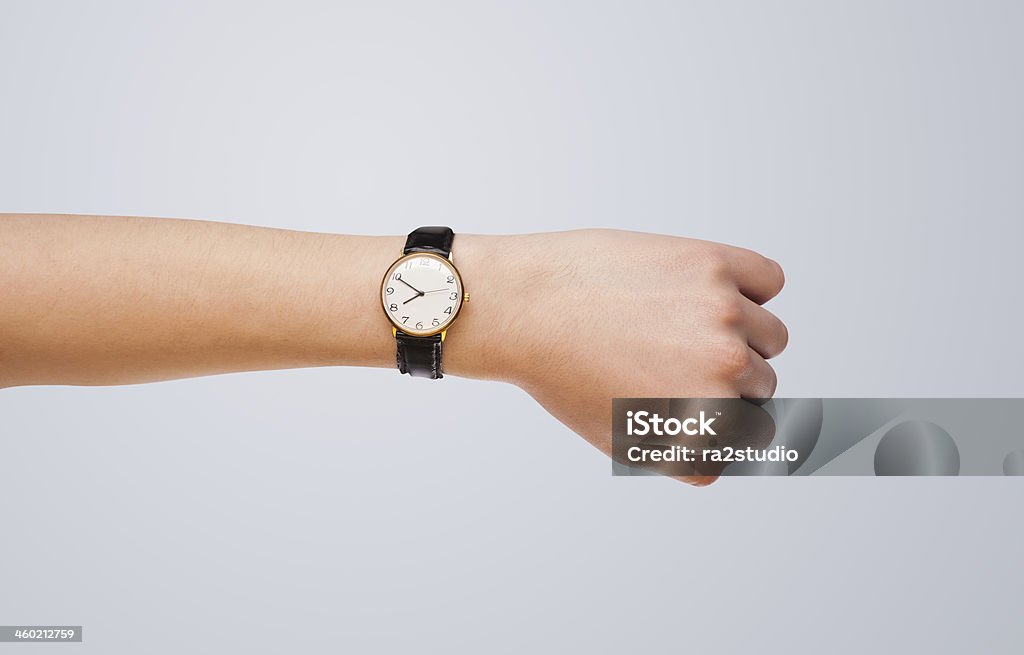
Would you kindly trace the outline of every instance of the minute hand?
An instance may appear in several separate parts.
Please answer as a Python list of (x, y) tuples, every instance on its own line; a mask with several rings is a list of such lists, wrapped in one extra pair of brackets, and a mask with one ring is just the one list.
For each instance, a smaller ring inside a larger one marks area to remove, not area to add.
[(406, 300), (402, 303), (403, 305), (419, 297), (429, 294), (446, 291), (450, 291), (450, 288), (443, 288), (441, 289), (431, 290), (429, 291), (419, 292), (414, 296)]

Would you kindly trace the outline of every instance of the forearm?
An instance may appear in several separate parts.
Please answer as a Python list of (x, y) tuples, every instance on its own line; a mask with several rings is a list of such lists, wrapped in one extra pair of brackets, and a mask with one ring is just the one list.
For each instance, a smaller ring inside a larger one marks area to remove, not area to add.
[[(260, 228), (214, 222), (120, 217), (2, 215), (0, 223), (0, 385), (47, 384), (119, 384), (238, 371), (329, 365), (394, 366), (395, 346), (390, 327), (379, 306), (380, 276), (401, 251), (404, 237), (357, 237)], [(446, 350), (446, 369), (457, 374), (485, 376), (480, 348), (461, 338)], [(462, 270), (478, 268), (470, 237), (460, 236), (455, 244)], [(454, 331), (463, 332), (473, 322), (469, 308)], [(480, 267), (466, 278), (482, 283), (487, 270)]]
[[(120, 384), (239, 371), (333, 365), (395, 367), (397, 346), (380, 300), (382, 277), (402, 252), (405, 237), (353, 237), (168, 219), (0, 215), (0, 386), (36, 384)], [(777, 378), (767, 360), (785, 349), (789, 334), (780, 320), (761, 306), (781, 290), (784, 280), (780, 265), (749, 250), (677, 237), (608, 230), (585, 230), (549, 234), (494, 237), (458, 234), (453, 245), (454, 259), (472, 299), (449, 326), (443, 348), (444, 373), (517, 383), (560, 420), (609, 455), (612, 397), (771, 397)]]

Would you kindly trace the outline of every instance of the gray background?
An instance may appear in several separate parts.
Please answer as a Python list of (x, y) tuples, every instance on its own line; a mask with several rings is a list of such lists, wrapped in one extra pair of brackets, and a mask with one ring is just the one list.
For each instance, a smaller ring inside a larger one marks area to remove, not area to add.
[[(781, 396), (1022, 396), (1019, 288), (1024, 193), (1024, 4), (1011, 2), (758, 2), (194, 3), (9, 2), (0, 0), (0, 204), (3, 210), (180, 216), (339, 232), (401, 234), (418, 224), (447, 222), (464, 232), (515, 232), (609, 225), (707, 238), (757, 248), (785, 264), (789, 286), (771, 306), (791, 326), (791, 348), (777, 361)], [(513, 387), (451, 379), (436, 385), (412, 383), (392, 371), (323, 369), (247, 374), (120, 388), (23, 388), (0, 393), (0, 623), (82, 623), (86, 643), (4, 647), (13, 652), (160, 652), (244, 650), (251, 652), (683, 652), (1020, 651), (1022, 492), (1018, 479), (730, 479), (700, 491), (658, 478), (612, 478), (609, 462)], [(413, 385), (409, 414), (458, 398), (463, 408), (439, 434), (392, 434), (379, 422), (383, 396)]]

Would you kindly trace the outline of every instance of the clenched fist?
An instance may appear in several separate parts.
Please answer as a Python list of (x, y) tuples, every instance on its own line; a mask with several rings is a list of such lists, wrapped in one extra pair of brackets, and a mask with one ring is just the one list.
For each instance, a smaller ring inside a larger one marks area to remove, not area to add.
[[(464, 237), (461, 263), (469, 280), (477, 270), (486, 283), (451, 340), (448, 369), (455, 374), (502, 379), (518, 384), (562, 422), (607, 454), (611, 453), (611, 399), (615, 397), (694, 397), (768, 399), (776, 388), (776, 373), (766, 361), (784, 350), (789, 336), (785, 325), (762, 305), (781, 291), (785, 279), (778, 263), (749, 250), (685, 238), (611, 230), (580, 231), (507, 237)], [(487, 339), (462, 338), (476, 330), (488, 335)], [(464, 359), (480, 367), (462, 367)]]

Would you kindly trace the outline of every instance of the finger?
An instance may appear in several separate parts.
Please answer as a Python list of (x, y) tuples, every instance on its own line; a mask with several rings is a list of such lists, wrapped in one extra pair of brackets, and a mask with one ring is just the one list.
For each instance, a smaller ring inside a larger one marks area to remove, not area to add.
[(750, 300), (744, 299), (742, 305), (743, 309), (742, 328), (745, 332), (748, 343), (752, 349), (765, 359), (769, 359), (778, 355), (784, 350), (788, 342), (788, 331), (784, 323), (772, 313)]
[(749, 366), (738, 381), (740, 394), (742, 398), (753, 401), (770, 399), (774, 395), (777, 385), (777, 377), (775, 371), (761, 356), (751, 349)]
[(710, 485), (721, 477), (717, 475), (694, 475), (692, 476), (673, 476), (674, 479), (685, 483), (695, 487), (704, 487)]
[(747, 297), (758, 304), (763, 304), (778, 294), (784, 286), (785, 278), (781, 266), (776, 262), (750, 250), (739, 248), (729, 248), (730, 267), (739, 290)]

